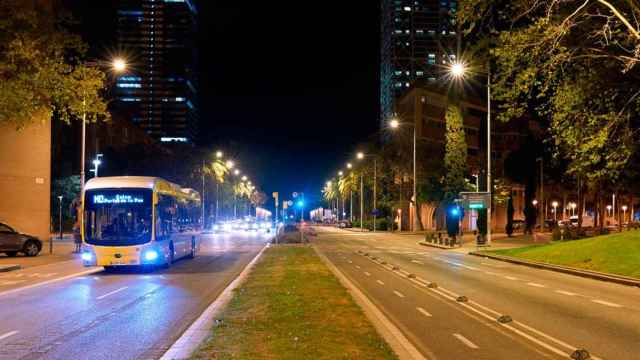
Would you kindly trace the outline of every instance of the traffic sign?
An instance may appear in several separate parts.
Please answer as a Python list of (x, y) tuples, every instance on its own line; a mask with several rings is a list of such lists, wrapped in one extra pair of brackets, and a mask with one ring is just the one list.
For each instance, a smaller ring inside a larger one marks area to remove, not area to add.
[(295, 199), (298, 195), (298, 193), (297, 192), (293, 192), (293, 194), (292, 194)]
[(290, 206), (294, 205), (293, 204), (293, 202), (294, 201), (291, 200), (287, 201), (287, 205)]
[(474, 209), (476, 210), (489, 208), (491, 203), (491, 194), (488, 192), (461, 192), (460, 195), (462, 202), (462, 207), (469, 209)]
[(283, 200), (282, 206), (283, 204), (283, 209), (286, 209), (284, 210), (288, 209), (289, 203), (291, 201), (285, 201)]

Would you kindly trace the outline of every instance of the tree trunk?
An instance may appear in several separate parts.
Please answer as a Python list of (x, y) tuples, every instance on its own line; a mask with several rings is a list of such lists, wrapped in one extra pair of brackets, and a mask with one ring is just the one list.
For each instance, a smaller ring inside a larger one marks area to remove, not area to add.
[(578, 178), (578, 233), (580, 233), (581, 232), (583, 216), (582, 209), (583, 209), (584, 197), (584, 193), (582, 187), (582, 183), (580, 175)]
[(417, 201), (417, 199), (414, 199), (414, 216), (415, 218), (413, 219), (414, 225), (414, 231), (422, 231), (424, 228), (422, 221), (421, 210), (420, 205)]

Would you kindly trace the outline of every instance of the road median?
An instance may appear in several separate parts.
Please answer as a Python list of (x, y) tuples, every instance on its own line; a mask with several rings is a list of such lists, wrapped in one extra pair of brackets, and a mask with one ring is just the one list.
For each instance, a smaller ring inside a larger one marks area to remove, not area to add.
[(192, 357), (198, 359), (333, 359), (339, 358), (370, 359), (396, 359), (395, 355), (389, 346), (379, 335), (347, 291), (333, 275), (309, 245), (284, 245), (269, 247), (257, 263), (244, 284), (234, 291), (233, 297), (216, 321), (210, 337)]

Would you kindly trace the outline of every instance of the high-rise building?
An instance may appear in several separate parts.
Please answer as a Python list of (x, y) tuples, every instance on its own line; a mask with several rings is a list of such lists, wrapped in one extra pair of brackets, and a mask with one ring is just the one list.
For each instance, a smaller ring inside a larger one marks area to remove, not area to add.
[(455, 16), (458, 5), (458, 0), (381, 0), (381, 47), (380, 120), (383, 124), (393, 114), (396, 100), (415, 84), (425, 85), (434, 84), (442, 80), (443, 66), (455, 58), (457, 51), (458, 35), (456, 31)]
[(163, 142), (193, 142), (197, 135), (198, 125), (197, 78), (196, 19), (197, 13), (194, 0), (118, 0), (116, 33), (118, 49), (128, 55), (129, 68), (127, 73), (117, 78), (114, 89), (119, 108), (128, 113), (132, 121), (153, 137)]

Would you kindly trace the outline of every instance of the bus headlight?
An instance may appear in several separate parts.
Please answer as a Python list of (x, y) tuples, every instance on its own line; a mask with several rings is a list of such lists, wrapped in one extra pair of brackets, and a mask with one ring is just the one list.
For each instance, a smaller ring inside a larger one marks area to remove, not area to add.
[(82, 252), (81, 257), (81, 259), (85, 262), (89, 262), (93, 260), (93, 254), (90, 252), (84, 251), (86, 252)]
[(150, 249), (146, 251), (145, 250), (144, 257), (145, 261), (155, 261), (158, 257), (158, 253), (156, 250)]

